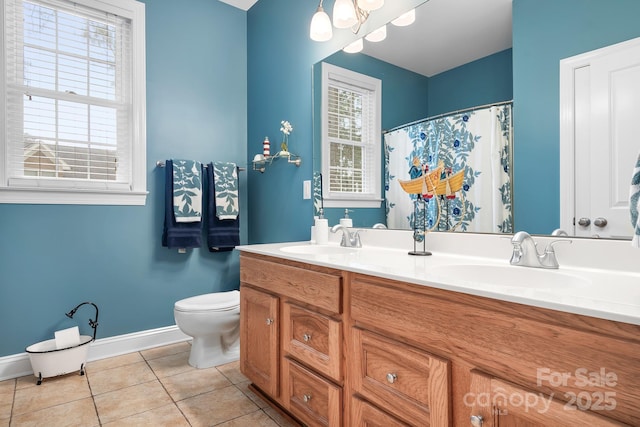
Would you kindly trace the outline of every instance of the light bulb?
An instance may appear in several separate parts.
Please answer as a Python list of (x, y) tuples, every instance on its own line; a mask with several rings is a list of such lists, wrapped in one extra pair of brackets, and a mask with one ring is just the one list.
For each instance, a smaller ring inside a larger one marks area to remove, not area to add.
[(358, 7), (363, 10), (368, 11), (372, 11), (381, 8), (384, 4), (384, 0), (358, 0)]
[(329, 41), (332, 37), (332, 28), (330, 19), (326, 12), (323, 10), (322, 6), (319, 6), (316, 12), (313, 16), (310, 27), (310, 38), (315, 41)]
[(363, 49), (363, 39), (361, 38), (357, 40), (346, 46), (343, 50), (346, 53), (357, 53), (362, 51)]
[(386, 25), (383, 25), (383, 26), (377, 29), (370, 33), (366, 36), (365, 37), (366, 40), (372, 42), (378, 42), (384, 40), (386, 37), (387, 33), (386, 29)]
[(350, 0), (336, 0), (333, 10), (333, 25), (337, 28), (348, 28), (354, 26), (358, 22), (353, 2)]
[(403, 14), (391, 22), (393, 25), (402, 27), (410, 25), (415, 22), (415, 9), (413, 9)]

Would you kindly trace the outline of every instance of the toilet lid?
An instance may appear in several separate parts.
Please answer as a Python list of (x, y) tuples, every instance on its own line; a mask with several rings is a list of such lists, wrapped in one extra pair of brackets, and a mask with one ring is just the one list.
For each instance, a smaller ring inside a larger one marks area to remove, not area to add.
[(223, 311), (237, 308), (240, 303), (240, 293), (236, 290), (231, 291), (212, 293), (200, 295), (184, 299), (176, 302), (174, 308), (179, 311), (201, 311), (205, 310), (214, 311)]

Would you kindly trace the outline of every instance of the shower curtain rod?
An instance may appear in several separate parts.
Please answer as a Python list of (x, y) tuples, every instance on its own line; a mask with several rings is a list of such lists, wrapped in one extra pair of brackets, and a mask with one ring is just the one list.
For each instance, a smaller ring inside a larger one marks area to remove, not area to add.
[(423, 122), (436, 119), (447, 116), (465, 112), (472, 111), (485, 108), (513, 103), (513, 100), (504, 101), (477, 106), (467, 108), (453, 111), (418, 120), (395, 127), (389, 130), (385, 130), (382, 132), (383, 134), (387, 133), (409, 126), (417, 124)]
[[(163, 161), (157, 161), (156, 164), (157, 167), (165, 167), (165, 162)], [(237, 167), (238, 171), (245, 171), (246, 169), (246, 168), (238, 166)], [(203, 165), (205, 168), (209, 166), (205, 165), (207, 164)]]

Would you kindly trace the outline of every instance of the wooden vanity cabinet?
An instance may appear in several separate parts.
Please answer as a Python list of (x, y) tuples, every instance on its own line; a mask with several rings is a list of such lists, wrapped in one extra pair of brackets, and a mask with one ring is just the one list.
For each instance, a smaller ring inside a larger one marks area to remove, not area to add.
[(389, 427), (424, 426), (543, 427), (640, 425), (640, 326), (503, 301), (259, 255), (241, 253), (241, 369), (263, 396), (306, 426)]
[(257, 391), (308, 426), (338, 427), (343, 425), (343, 389), (344, 381), (343, 354), (344, 328), (342, 314), (343, 279), (341, 271), (257, 255), (242, 253), (240, 258), (241, 268), (241, 342), (241, 372), (251, 380)]
[[(482, 417), (482, 424), (477, 417), (475, 425), (503, 427), (507, 426), (536, 427), (592, 425), (597, 426), (640, 425), (640, 326), (550, 310), (358, 274), (354, 274), (349, 286), (352, 329), (353, 336), (371, 333), (410, 347), (418, 354), (422, 351), (435, 359), (450, 363), (452, 417), (449, 426), (470, 426), (472, 416)], [(426, 425), (409, 418), (408, 403), (399, 414), (394, 414), (395, 403), (387, 406), (383, 401), (357, 389), (357, 377), (363, 373), (350, 370), (356, 377), (352, 382), (359, 397), (412, 425)], [(405, 361), (419, 371), (420, 361)], [(407, 402), (416, 406), (416, 396), (406, 396)], [(368, 351), (363, 343), (359, 352)], [(445, 420), (438, 415), (436, 422)]]

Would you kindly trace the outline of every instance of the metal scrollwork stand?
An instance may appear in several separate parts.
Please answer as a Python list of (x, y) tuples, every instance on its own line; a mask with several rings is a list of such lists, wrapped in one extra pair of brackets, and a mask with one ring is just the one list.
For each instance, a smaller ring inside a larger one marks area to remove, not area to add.
[[(414, 201), (414, 213), (413, 230), (414, 250), (408, 252), (409, 255), (420, 256), (429, 256), (433, 254), (426, 250), (426, 234), (433, 230), (439, 224), (441, 210), (439, 201), (437, 196), (430, 199), (425, 200), (422, 196), (418, 196)], [(427, 225), (427, 209), (429, 200), (432, 200), (436, 203), (437, 217), (432, 227), (430, 229)], [(420, 243), (422, 244), (422, 250), (417, 250)]]

